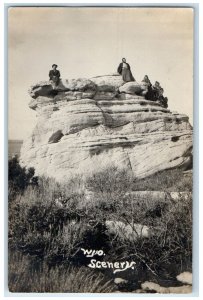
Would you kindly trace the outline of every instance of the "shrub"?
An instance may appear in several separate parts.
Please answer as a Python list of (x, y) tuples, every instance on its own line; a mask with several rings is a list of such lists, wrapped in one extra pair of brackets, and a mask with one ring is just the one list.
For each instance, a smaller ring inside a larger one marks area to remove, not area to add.
[(38, 183), (38, 177), (34, 176), (35, 172), (34, 168), (32, 168), (26, 169), (25, 167), (21, 167), (19, 163), (18, 159), (15, 155), (15, 157), (10, 160), (9, 159), (8, 172), (8, 176), (9, 196), (9, 200), (13, 200), (18, 194), (24, 192), (26, 188), (30, 185), (35, 187)]
[[(191, 271), (192, 261), (192, 198), (190, 193), (186, 196), (179, 195), (178, 199), (174, 200), (169, 197), (165, 203), (150, 203), (150, 200), (140, 202), (139, 200), (133, 202), (131, 206), (126, 206), (125, 212), (123, 214), (123, 210), (115, 215), (115, 220), (121, 220), (127, 224), (131, 224), (133, 229), (133, 224), (136, 223), (149, 226), (151, 233), (148, 238), (138, 238), (135, 240), (129, 239), (121, 240), (118, 236), (112, 240), (112, 249), (114, 249), (112, 255), (116, 254), (119, 260), (120, 255), (136, 259), (138, 268), (141, 273), (145, 272), (145, 276), (152, 280), (152, 275), (157, 281), (159, 278), (166, 279), (175, 278), (176, 275), (185, 270)], [(161, 208), (161, 214), (157, 216), (156, 213), (152, 213), (157, 207), (158, 204)]]
[[(56, 202), (54, 198), (55, 193), (53, 192), (53, 198), (48, 199), (47, 195), (43, 198), (47, 191), (43, 190), (39, 190), (39, 187), (27, 189), (24, 194), (17, 197), (9, 206), (9, 244), (11, 248), (17, 249), (21, 249), (22, 251), (31, 255), (35, 255), (39, 258), (46, 258), (51, 261), (57, 260), (56, 258), (57, 254), (60, 262), (65, 253), (69, 256), (73, 255), (68, 250), (72, 247), (74, 253), (76, 249), (76, 244), (72, 245), (72, 235), (76, 233), (77, 244), (81, 237), (80, 230), (84, 231), (85, 229), (84, 223), (83, 226), (71, 225), (71, 220), (75, 220), (80, 217), (74, 209), (74, 205), (71, 201), (66, 204), (66, 206), (59, 206)], [(64, 226), (68, 224), (72, 230), (69, 232), (69, 236), (64, 247), (64, 239), (62, 235), (64, 231)], [(48, 195), (51, 190), (47, 190)]]
[(9, 247), (12, 249), (18, 249), (39, 259), (43, 259), (51, 266), (62, 263), (71, 261), (79, 265), (85, 262), (79, 251), (81, 247), (86, 248), (93, 247), (99, 250), (102, 246), (104, 250), (108, 249), (108, 245), (109, 241), (102, 224), (97, 219), (96, 226), (89, 225), (89, 220), (93, 218), (90, 213), (86, 214), (80, 209), (77, 208), (79, 202), (84, 201), (83, 197), (83, 193), (76, 193), (73, 188), (73, 183), (70, 181), (70, 188), (68, 182), (65, 187), (50, 179), (41, 178), (37, 187), (28, 187), (24, 194), (19, 196), (9, 204)]
[[(165, 172), (166, 177), (157, 174), (145, 180), (133, 180), (128, 172), (112, 167), (87, 178), (85, 184), (81, 178), (74, 178), (65, 184), (59, 184), (54, 179), (39, 178), (37, 186), (30, 185), (9, 204), (9, 247), (15, 251), (20, 251), (29, 255), (29, 268), (35, 267), (36, 272), (41, 271), (30, 286), (27, 290), (45, 291), (49, 290), (70, 291), (66, 285), (54, 286), (51, 275), (58, 280), (63, 275), (59, 270), (63, 267), (68, 269), (73, 276), (83, 276), (81, 265), (87, 265), (87, 259), (82, 253), (81, 248), (98, 250), (103, 249), (106, 255), (103, 259), (112, 261), (127, 260), (133, 260), (137, 261), (136, 272), (131, 270), (127, 273), (134, 272), (132, 277), (136, 275), (139, 280), (154, 280), (159, 282), (160, 278), (166, 280), (174, 278), (179, 273), (186, 270), (191, 270), (192, 260), (192, 199), (190, 191), (187, 196), (180, 193), (178, 199), (172, 199), (169, 192), (165, 200), (153, 200), (149, 197), (144, 199), (130, 192), (133, 189), (156, 187), (168, 188), (172, 187), (176, 190), (178, 177), (182, 176), (179, 170), (175, 171)], [(134, 223), (149, 227), (150, 235), (145, 238), (139, 236), (135, 239), (122, 238), (107, 231), (106, 220), (120, 221), (134, 229)], [(93, 192), (93, 196), (91, 200), (86, 199), (85, 188)], [(98, 275), (96, 270), (92, 271), (91, 276), (87, 274), (85, 270), (84, 272), (90, 280)], [(81, 284), (81, 288), (74, 286), (74, 291), (89, 290)], [(27, 261), (23, 257), (23, 263), (27, 269)], [(70, 264), (75, 267), (74, 271), (69, 269)], [(39, 280), (44, 280), (46, 284), (42, 285)], [(15, 289), (24, 289), (19, 286)], [(184, 182), (184, 177), (179, 181)], [(92, 279), (94, 284), (97, 279)], [(99, 290), (98, 285), (94, 290)], [(36, 271), (36, 265), (40, 267)], [(173, 179), (171, 174), (175, 174)], [(102, 287), (102, 278), (100, 282)]]
[(114, 166), (104, 169), (103, 170), (93, 175), (86, 179), (86, 188), (94, 192), (95, 197), (94, 201), (96, 202), (96, 209), (95, 213), (98, 214), (103, 211), (105, 217), (106, 211), (111, 212), (115, 211), (120, 203), (127, 192), (132, 189), (133, 179), (131, 175), (127, 170), (121, 169), (121, 170)]

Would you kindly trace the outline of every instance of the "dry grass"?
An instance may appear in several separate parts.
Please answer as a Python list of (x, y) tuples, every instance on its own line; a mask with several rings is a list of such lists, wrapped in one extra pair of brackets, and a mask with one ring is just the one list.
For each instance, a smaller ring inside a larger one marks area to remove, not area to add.
[(166, 191), (171, 192), (192, 191), (192, 186), (193, 182), (192, 177), (192, 172), (187, 174), (186, 174), (180, 169), (170, 169), (172, 170), (167, 170), (153, 174), (153, 175), (143, 179), (138, 179), (134, 180), (133, 186), (133, 190), (136, 191)]
[(112, 281), (107, 279), (100, 273), (94, 272), (85, 267), (76, 268), (70, 266), (66, 268), (61, 267), (57, 267), (50, 269), (44, 264), (39, 267), (36, 271), (31, 267), (30, 258), (21, 254), (21, 253), (16, 252), (14, 253), (10, 253), (9, 258), (9, 282), (8, 284), (10, 292), (21, 292), (46, 293), (44, 292), (53, 293), (109, 293), (114, 292), (116, 288)]

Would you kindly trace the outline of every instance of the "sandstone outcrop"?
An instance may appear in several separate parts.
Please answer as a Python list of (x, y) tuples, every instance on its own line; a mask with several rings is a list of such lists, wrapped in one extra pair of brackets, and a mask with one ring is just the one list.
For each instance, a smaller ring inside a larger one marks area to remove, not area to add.
[(190, 272), (184, 272), (182, 273), (177, 276), (176, 275), (177, 280), (185, 284), (193, 285), (192, 284), (192, 273)]
[(115, 165), (119, 168), (124, 168), (132, 172), (135, 177), (142, 178), (161, 170), (180, 167), (186, 169), (190, 166), (192, 157), (192, 128), (186, 115), (173, 112), (163, 107), (159, 102), (147, 100), (141, 95), (145, 87), (136, 82), (123, 83), (121, 75), (113, 75), (100, 76), (89, 79), (62, 80), (55, 91), (50, 82), (41, 82), (31, 87), (29, 91), (31, 98), (29, 107), (37, 111), (37, 124), (29, 138), (25, 140), (21, 149), (20, 163), (28, 167), (34, 167), (37, 174), (55, 177), (58, 180), (63, 180), (75, 174), (88, 175), (110, 165)]
[(119, 237), (119, 239), (123, 241), (127, 241), (132, 240), (130, 241), (135, 241), (140, 238), (149, 238), (152, 233), (152, 231), (148, 226), (140, 224), (126, 224), (120, 221), (106, 221), (105, 224), (107, 228), (109, 234), (112, 234)]

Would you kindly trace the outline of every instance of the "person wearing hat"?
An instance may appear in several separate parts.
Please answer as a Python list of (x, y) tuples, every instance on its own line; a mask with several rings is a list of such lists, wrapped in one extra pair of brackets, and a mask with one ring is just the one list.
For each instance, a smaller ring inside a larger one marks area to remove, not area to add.
[(53, 84), (53, 88), (57, 88), (55, 87), (59, 84), (60, 78), (60, 71), (58, 70), (57, 69), (58, 66), (55, 64), (52, 65), (52, 70), (49, 71), (49, 76), (50, 80)]

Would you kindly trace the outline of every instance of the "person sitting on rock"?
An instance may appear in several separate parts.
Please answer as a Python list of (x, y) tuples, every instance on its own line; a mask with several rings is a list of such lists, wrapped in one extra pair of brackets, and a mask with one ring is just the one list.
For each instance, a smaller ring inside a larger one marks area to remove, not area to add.
[(142, 83), (143, 86), (146, 86), (146, 90), (142, 92), (142, 95), (146, 97), (144, 98), (147, 100), (153, 100), (153, 93), (151, 81), (149, 79), (148, 75), (145, 75), (141, 83)]
[(165, 108), (168, 108), (168, 98), (167, 97), (163, 97), (160, 101), (161, 105)]
[(161, 97), (159, 96), (163, 96), (163, 92), (164, 92), (163, 88), (161, 87), (159, 82), (157, 81), (155, 81), (155, 83), (152, 88), (153, 90), (155, 100), (157, 100)]
[(142, 81), (144, 83), (148, 86), (151, 86), (152, 85), (150, 80), (149, 79), (148, 75), (145, 75)]
[(158, 100), (163, 107), (167, 108), (168, 106), (168, 98), (163, 96), (164, 90), (162, 87), (160, 87)]
[(154, 96), (154, 100), (158, 100), (163, 107), (167, 108), (168, 106), (168, 98), (163, 96), (164, 90), (160, 85), (160, 84), (157, 80), (152, 88)]
[(55, 89), (57, 87), (60, 81), (60, 71), (58, 70), (57, 69), (58, 66), (55, 64), (52, 65), (52, 70), (49, 71), (49, 76), (51, 83), (52, 81), (53, 89)]
[(136, 81), (135, 80), (133, 76), (131, 71), (130, 66), (127, 62), (126, 64), (126, 59), (124, 58), (122, 58), (122, 62), (119, 65), (117, 70), (120, 75), (122, 75), (122, 78), (124, 82)]

